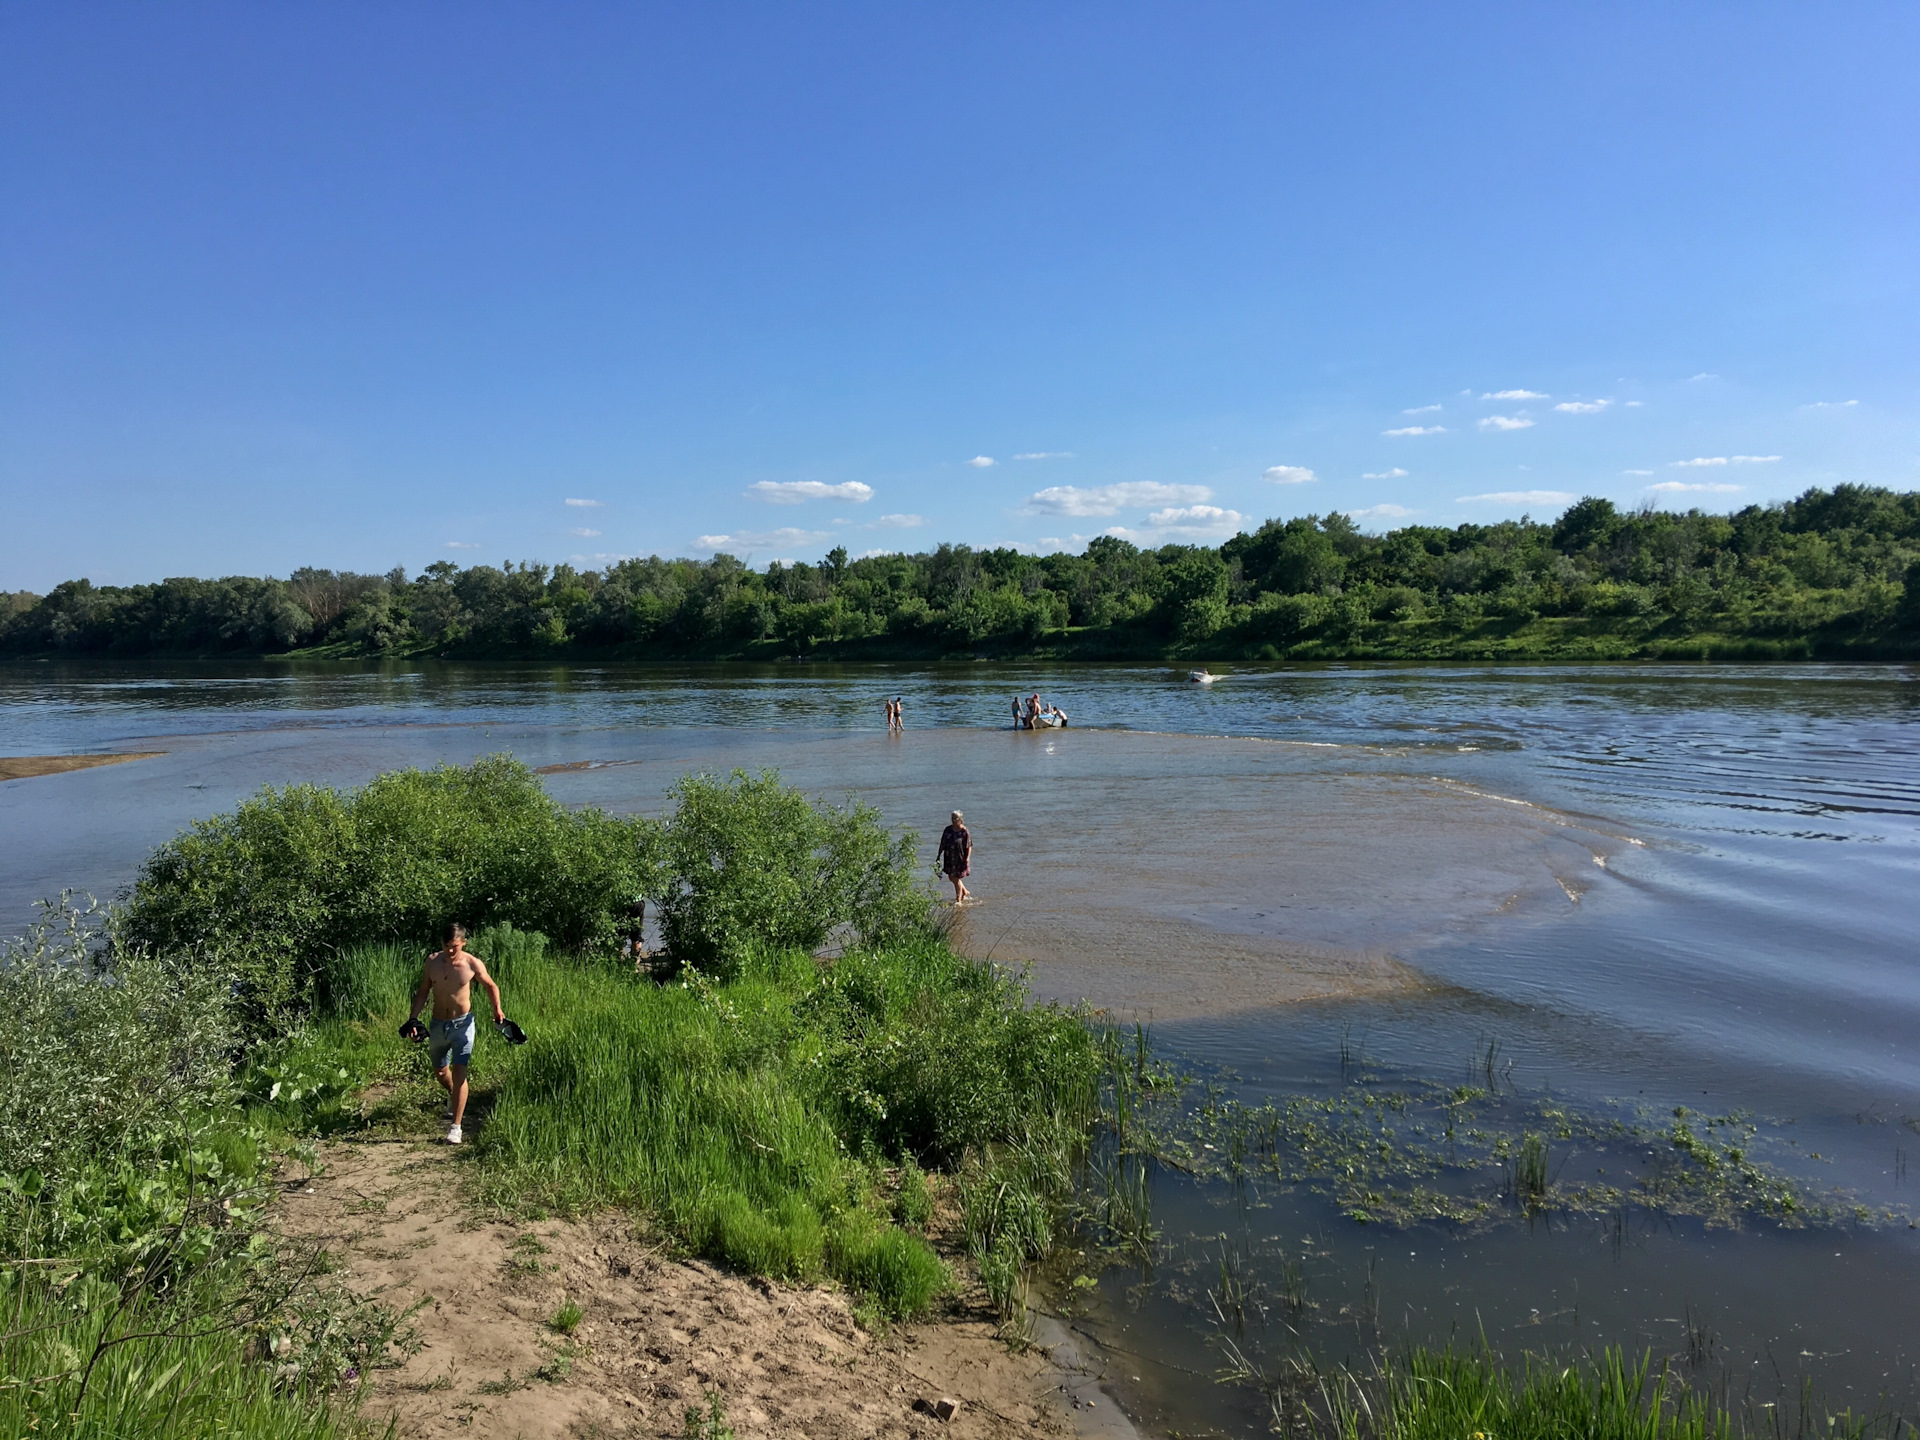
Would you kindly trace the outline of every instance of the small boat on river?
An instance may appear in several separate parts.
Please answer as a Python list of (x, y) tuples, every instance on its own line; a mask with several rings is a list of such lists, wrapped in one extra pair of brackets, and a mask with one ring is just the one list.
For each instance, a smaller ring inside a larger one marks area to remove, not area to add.
[(1187, 678), (1189, 682), (1204, 685), (1209, 685), (1215, 682), (1219, 677), (1212, 674), (1203, 667), (1189, 672)]

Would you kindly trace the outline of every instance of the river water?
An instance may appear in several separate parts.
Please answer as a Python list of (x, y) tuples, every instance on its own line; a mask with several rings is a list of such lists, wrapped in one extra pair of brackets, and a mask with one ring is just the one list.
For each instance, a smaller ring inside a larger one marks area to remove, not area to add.
[[(271, 666), (207, 668), (0, 666), (0, 755), (159, 751), (149, 760), (0, 784), (0, 924), (17, 929), (36, 900), (70, 886), (111, 895), (156, 842), (268, 783), (355, 783), (383, 769), (507, 750), (542, 768), (562, 801), (653, 813), (686, 770), (770, 766), (819, 795), (856, 794), (929, 842), (956, 807), (976, 834), (975, 893), (957, 936), (973, 953), (1031, 966), (1036, 991), (1149, 1021), (1158, 1049), (1232, 1100), (1352, 1096), (1471, 1081), (1520, 1101), (1598, 1114), (1752, 1116), (1754, 1150), (1831, 1212), (1820, 1224), (1714, 1223), (1641, 1208), (1479, 1223), (1363, 1224), (1314, 1187), (1237, 1183), (1158, 1168), (1151, 1183), (1159, 1240), (1147, 1261), (1071, 1292), (1125, 1405), (1156, 1427), (1258, 1432), (1268, 1412), (1257, 1386), (1217, 1382), (1226, 1355), (1352, 1363), (1379, 1346), (1484, 1338), (1508, 1355), (1627, 1345), (1753, 1404), (1791, 1403), (1802, 1387), (1855, 1410), (1920, 1410), (1920, 1231), (1909, 1227), (1906, 1160), (1920, 1145), (1920, 677), (1912, 667), (1247, 667), (1204, 689), (1160, 667), (973, 665), (949, 667)], [(1072, 713), (1065, 732), (1007, 729), (1009, 697), (1037, 690)], [(1615, 1152), (1575, 1140), (1550, 1151), (1559, 1184), (1602, 1177)], [(1228, 1319), (1211, 1298), (1225, 1265), (1249, 1299)], [(904, 696), (907, 732), (883, 733), (882, 701)]]

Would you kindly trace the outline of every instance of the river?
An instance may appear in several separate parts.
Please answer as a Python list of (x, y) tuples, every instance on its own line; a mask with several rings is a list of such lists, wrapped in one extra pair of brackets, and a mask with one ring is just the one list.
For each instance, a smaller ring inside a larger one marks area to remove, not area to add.
[[(69, 886), (109, 895), (130, 880), (149, 847), (268, 783), (357, 783), (382, 769), (508, 751), (541, 768), (562, 801), (651, 813), (686, 770), (771, 766), (818, 795), (856, 794), (929, 842), (956, 807), (976, 834), (975, 906), (956, 937), (976, 954), (1029, 965), (1037, 992), (1150, 1022), (1159, 1053), (1245, 1106), (1306, 1096), (1330, 1104), (1473, 1081), (1529, 1116), (1560, 1106), (1585, 1119), (1547, 1149), (1556, 1185), (1595, 1184), (1676, 1109), (1751, 1126), (1750, 1150), (1828, 1211), (1814, 1224), (1676, 1215), (1645, 1207), (1404, 1224), (1362, 1223), (1326, 1190), (1155, 1169), (1153, 1255), (1075, 1289), (1082, 1327), (1106, 1346), (1122, 1403), (1158, 1427), (1259, 1429), (1269, 1404), (1256, 1385), (1217, 1383), (1224, 1359), (1354, 1361), (1376, 1346), (1485, 1337), (1504, 1352), (1644, 1348), (1750, 1404), (1789, 1403), (1806, 1380), (1832, 1405), (1920, 1409), (1920, 1232), (1909, 1225), (1907, 1159), (1920, 1144), (1920, 677), (1913, 667), (1244, 667), (1203, 688), (1164, 668), (1131, 666), (63, 666), (0, 666), (0, 755), (162, 751), (131, 763), (0, 784), (0, 925), (18, 929), (35, 901)], [(1008, 699), (1037, 690), (1072, 713), (1066, 731), (1011, 732)], [(1639, 1116), (1635, 1138), (1588, 1144), (1587, 1120)], [(903, 696), (907, 732), (883, 733), (882, 701)], [(1223, 1266), (1246, 1303), (1219, 1314)]]

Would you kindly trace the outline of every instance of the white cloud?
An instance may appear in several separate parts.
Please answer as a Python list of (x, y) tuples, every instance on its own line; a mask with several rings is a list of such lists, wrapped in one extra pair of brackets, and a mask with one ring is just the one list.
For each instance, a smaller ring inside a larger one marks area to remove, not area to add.
[(1575, 498), (1571, 493), (1549, 490), (1527, 490), (1523, 491), (1504, 491), (1456, 497), (1456, 503), (1535, 504), (1568, 504)]
[(1612, 402), (1609, 398), (1591, 402), (1568, 401), (1557, 404), (1553, 407), (1556, 412), (1572, 414), (1591, 414), (1598, 413), (1611, 406)]
[(987, 468), (993, 466), (996, 462), (991, 456), (979, 455), (963, 463), (974, 468)]
[(797, 504), (816, 499), (846, 500), (856, 503), (867, 503), (875, 493), (871, 487), (857, 480), (832, 485), (820, 481), (762, 482), (751, 485), (747, 493), (751, 496), (775, 504)]
[(1783, 457), (1779, 455), (1733, 455), (1730, 460), (1735, 464), (1748, 464), (1773, 463), (1781, 461)]
[(1266, 469), (1263, 473), (1266, 480), (1276, 484), (1289, 485), (1315, 482), (1318, 478), (1314, 471), (1307, 467), (1292, 465), (1275, 465)]
[(1122, 509), (1160, 505), (1201, 503), (1211, 498), (1211, 490), (1205, 486), (1167, 484), (1141, 481), (1117, 483), (1099, 487), (1055, 486), (1031, 494), (1025, 508), (1028, 514), (1050, 514), (1080, 517), (1113, 515)]
[(1401, 467), (1393, 467), (1381, 472), (1364, 472), (1361, 478), (1372, 480), (1395, 479), (1405, 477), (1410, 473)]
[(1689, 377), (1688, 383), (1704, 381), (1719, 378), (1717, 374), (1713, 372), (1700, 372)]
[(447, 541), (444, 548), (459, 550), (476, 550), (482, 547), (477, 543), (454, 541)]
[(1417, 513), (1411, 509), (1390, 503), (1385, 503), (1361, 509), (1350, 510), (1346, 512), (1353, 520), (1402, 518)]
[(564, 500), (565, 506), (581, 508), (601, 508), (605, 503), (597, 499), (575, 498), (568, 498)]
[(1843, 401), (1835, 402), (1814, 402), (1800, 408), (1817, 410), (1824, 409), (1841, 409), (1854, 407), (1859, 404), (1856, 398)]
[(1782, 457), (1778, 455), (1763, 456), (1749, 455), (1733, 455), (1735, 456), (1698, 457), (1688, 460), (1671, 462), (1675, 468), (1701, 468), (1725, 466), (1731, 464), (1745, 464), (1772, 463), (1780, 461)]
[(1549, 394), (1523, 389), (1508, 389), (1503, 391), (1483, 393), (1480, 398), (1486, 400), (1518, 401), (1541, 400), (1550, 398)]
[(598, 529), (578, 527), (568, 531), (572, 536), (583, 538), (593, 538), (598, 537), (603, 533)]
[(1440, 404), (1432, 404), (1423, 406), (1404, 409), (1401, 413), (1405, 415), (1416, 415), (1441, 412), (1444, 407)]
[(1477, 422), (1479, 427), (1484, 430), (1513, 431), (1532, 427), (1535, 423), (1531, 418), (1497, 415), (1482, 418)]
[(1739, 491), (1744, 487), (1734, 484), (1726, 483), (1665, 481), (1645, 487), (1651, 492), (1666, 493), (1689, 492), (1734, 493)]
[(925, 517), (915, 514), (896, 514), (882, 515), (872, 522), (868, 528), (912, 528), (927, 524)]
[(1110, 527), (1105, 533), (1145, 546), (1174, 542), (1193, 542), (1224, 539), (1244, 528), (1245, 517), (1236, 511), (1205, 504), (1197, 504), (1183, 507), (1172, 507), (1149, 513), (1143, 527)]
[(1647, 469), (1628, 469), (1621, 472), (1623, 475), (1634, 476), (1651, 476), (1657, 472)]
[(1382, 432), (1388, 436), (1421, 436), (1435, 434), (1446, 433), (1446, 426), (1410, 426), (1391, 429)]
[(791, 527), (783, 527), (775, 530), (760, 532), (748, 531), (698, 536), (694, 543), (694, 548), (703, 550), (754, 551), (771, 548), (797, 550), (833, 538), (832, 531), (814, 531)]
[(1643, 407), (1645, 402), (1638, 400), (1629, 400), (1624, 403), (1627, 408), (1639, 408)]
[[(1013, 455), (1012, 459), (1016, 461), (1033, 461), (1063, 458), (1074, 458), (1074, 452), (1026, 452)], [(969, 463), (978, 464), (977, 460)]]

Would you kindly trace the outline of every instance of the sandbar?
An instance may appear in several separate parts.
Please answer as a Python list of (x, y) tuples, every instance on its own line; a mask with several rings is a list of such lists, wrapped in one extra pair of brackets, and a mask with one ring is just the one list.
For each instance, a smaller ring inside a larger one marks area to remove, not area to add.
[(0, 756), (0, 782), (63, 773), (100, 766), (156, 757), (167, 752), (127, 752), (122, 753), (40, 756)]

